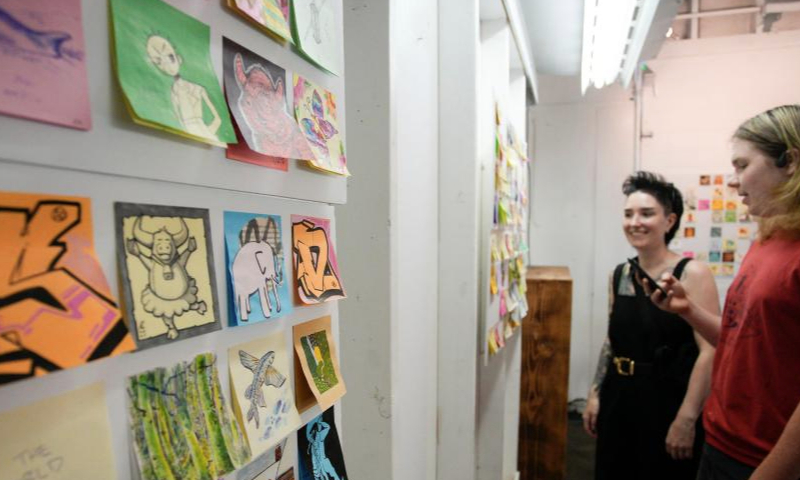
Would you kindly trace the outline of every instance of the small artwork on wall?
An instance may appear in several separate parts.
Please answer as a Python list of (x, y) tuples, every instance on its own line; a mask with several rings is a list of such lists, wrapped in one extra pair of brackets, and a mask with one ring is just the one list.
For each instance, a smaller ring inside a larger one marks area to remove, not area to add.
[(127, 381), (128, 419), (133, 439), (131, 447), (138, 465), (140, 479), (146, 480), (202, 478), (218, 478), (243, 466), (252, 456), (240, 427), (234, 418), (222, 392), (218, 374), (217, 359), (212, 353), (199, 354), (190, 361), (180, 362), (167, 368), (157, 368), (129, 377)]
[(224, 212), (224, 220), (227, 273), (229, 300), (229, 323), (233, 326), (245, 325), (283, 316), (293, 310), (290, 288), (290, 280), (285, 277), (285, 247), (282, 240), (281, 217), (276, 215), (256, 214), (240, 212)]
[(288, 480), (294, 480), (294, 465), (296, 461), (297, 454), (296, 449), (296, 436), (293, 432), (271, 448), (259, 455), (255, 455), (251, 462), (244, 467), (236, 471), (235, 480), (283, 480), (285, 477)]
[(334, 408), (332, 407), (316, 417), (303, 427), (298, 430), (297, 435), (299, 458), (299, 480), (346, 480), (347, 476), (343, 454), (335, 422)]
[(4, 439), (0, 444), (0, 478), (7, 480), (111, 479), (117, 478), (112, 449), (112, 440), (104, 386), (100, 383), (95, 383), (0, 414), (0, 430)]
[(91, 202), (86, 198), (55, 195), (0, 192), (0, 354), (0, 384), (48, 374), (55, 371), (79, 366), (91, 361), (133, 350), (134, 344), (95, 252)]
[(236, 142), (228, 110), (211, 61), (210, 52), (210, 27), (160, 0), (110, 0), (116, 73), (125, 98), (125, 103), (133, 119), (137, 123), (217, 146)]
[(286, 70), (228, 39), (223, 37), (223, 64), (225, 91), (236, 128), (241, 134), (244, 144), (234, 146), (228, 156), (235, 159), (257, 164), (260, 157), (249, 156), (238, 158), (246, 149), (257, 155), (272, 158), (293, 159), (314, 161), (315, 157), (295, 118), (292, 106), (292, 93), (287, 86), (287, 75)]
[[(305, 380), (321, 409), (325, 410), (345, 394), (346, 388), (339, 367), (338, 359), (331, 329), (331, 318), (327, 316), (293, 326), (294, 348)], [(307, 402), (298, 400), (298, 407), (304, 411), (308, 406)]]
[(341, 0), (293, 0), (291, 5), (292, 25), (292, 32), (295, 43), (301, 54), (315, 64), (335, 75), (339, 75), (342, 69), (341, 61), (341, 39), (337, 22), (337, 11), (341, 13), (342, 5)]
[(0, 0), (0, 96), (0, 113), (4, 114), (84, 130), (91, 129), (91, 118), (81, 6), (81, 0)]
[(293, 93), (295, 117), (315, 157), (309, 163), (310, 167), (326, 172), (346, 176), (350, 175), (347, 165), (343, 136), (338, 121), (336, 96), (331, 92), (316, 85), (305, 77), (293, 74)]
[(208, 211), (203, 209), (125, 203), (115, 203), (117, 251), (126, 316), (139, 348), (148, 348), (220, 329)]
[(293, 42), (290, 30), (290, 11), (289, 0), (227, 0), (228, 7), (260, 27), (269, 35), (279, 40)]
[(330, 220), (321, 218), (297, 215), (292, 215), (292, 250), (294, 281), (296, 297), (301, 304), (311, 305), (339, 299), (347, 297), (340, 279), (338, 264), (330, 233)]
[(287, 339), (282, 330), (269, 336), (229, 348), (228, 355), (234, 410), (240, 423), (244, 428), (251, 450), (257, 455), (272, 447), (299, 427), (301, 423), (294, 401), (294, 393), (289, 375), (292, 358), (292, 350), (287, 348)]

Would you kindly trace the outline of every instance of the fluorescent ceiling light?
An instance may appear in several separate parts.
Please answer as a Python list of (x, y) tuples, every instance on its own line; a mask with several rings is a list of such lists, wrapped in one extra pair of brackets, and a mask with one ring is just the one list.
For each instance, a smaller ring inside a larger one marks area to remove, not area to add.
[(582, 63), (581, 75), (582, 92), (585, 93), (590, 84), (599, 89), (611, 84), (619, 79), (623, 85), (627, 86), (638, 63), (641, 52), (660, 0), (585, 0)]

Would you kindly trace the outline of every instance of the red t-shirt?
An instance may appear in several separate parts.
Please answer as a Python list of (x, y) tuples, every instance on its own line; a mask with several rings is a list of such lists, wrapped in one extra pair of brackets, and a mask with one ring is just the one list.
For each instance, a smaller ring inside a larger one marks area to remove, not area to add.
[(722, 318), (721, 333), (714, 360), (711, 393), (706, 403), (704, 421), (708, 443), (724, 453), (748, 465), (757, 466), (774, 446), (788, 421), (800, 401), (800, 241), (774, 238), (763, 242), (755, 242), (747, 253), (739, 272), (728, 291)]

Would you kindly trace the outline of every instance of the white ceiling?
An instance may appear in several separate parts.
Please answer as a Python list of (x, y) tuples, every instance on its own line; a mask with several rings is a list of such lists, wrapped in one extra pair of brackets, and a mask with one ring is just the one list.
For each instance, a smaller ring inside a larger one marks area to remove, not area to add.
[(536, 62), (536, 69), (538, 73), (571, 76), (580, 74), (583, 24), (583, 10), (584, 0), (519, 0), (527, 26), (532, 55)]
[[(580, 74), (581, 61), (584, 0), (518, 0), (526, 23), (532, 56), (535, 60), (537, 73), (545, 74), (575, 76)], [(764, 31), (778, 31), (800, 29), (800, 0), (696, 0), (699, 12), (718, 10), (715, 15), (699, 19), (698, 38), (758, 33), (758, 17), (766, 13)], [(690, 37), (690, 20), (678, 20), (674, 22), (672, 40)], [(763, 4), (764, 12), (741, 15), (720, 15), (720, 10), (759, 6)], [(481, 14), (497, 15), (502, 11), (498, 9), (501, 2), (486, 0), (481, 0)], [(679, 13), (687, 14), (690, 10), (691, 0), (672, 0), (680, 5)]]

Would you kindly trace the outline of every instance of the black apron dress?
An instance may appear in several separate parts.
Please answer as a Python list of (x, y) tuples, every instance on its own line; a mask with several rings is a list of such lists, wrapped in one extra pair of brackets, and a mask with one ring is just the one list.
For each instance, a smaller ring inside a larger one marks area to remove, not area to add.
[[(610, 359), (607, 372), (600, 388), (600, 408), (597, 421), (596, 480), (695, 480), (704, 438), (701, 419), (697, 420), (693, 456), (692, 460), (673, 460), (666, 451), (667, 432), (683, 401), (694, 364), (699, 352), (691, 327), (679, 316), (661, 310), (653, 304), (640, 285), (631, 277), (636, 296), (618, 295), (619, 287), (624, 271), (632, 271), (622, 263), (615, 270), (613, 278), (614, 300), (610, 318), (608, 334), (614, 356), (631, 358), (635, 362), (633, 376), (620, 375)], [(673, 275), (679, 279), (689, 259), (683, 259), (675, 267)]]

